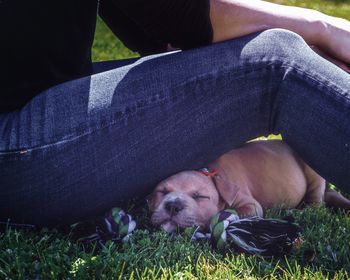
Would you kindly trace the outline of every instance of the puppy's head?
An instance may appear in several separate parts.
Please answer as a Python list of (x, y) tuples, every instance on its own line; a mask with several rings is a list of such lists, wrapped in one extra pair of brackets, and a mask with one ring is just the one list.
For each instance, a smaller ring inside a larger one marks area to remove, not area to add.
[(170, 177), (159, 183), (150, 197), (149, 202), (149, 206), (152, 213), (151, 220), (154, 226), (159, 226), (168, 232), (174, 232), (178, 227), (182, 228), (194, 226), (208, 226), (211, 217), (219, 211), (220, 205), (219, 195), (216, 189), (212, 178), (206, 176), (197, 171), (184, 171)]

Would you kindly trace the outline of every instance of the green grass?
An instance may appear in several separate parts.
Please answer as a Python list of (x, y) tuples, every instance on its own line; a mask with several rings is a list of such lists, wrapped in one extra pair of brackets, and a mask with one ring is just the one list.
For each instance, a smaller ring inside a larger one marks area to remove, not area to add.
[[(108, 243), (101, 250), (93, 250), (73, 241), (69, 235), (64, 235), (52, 230), (43, 230), (39, 232), (17, 231), (10, 229), (0, 233), (0, 279), (243, 279), (261, 279), (349, 279), (350, 269), (350, 216), (340, 212), (333, 212), (324, 208), (306, 208), (302, 210), (278, 211), (270, 211), (268, 215), (274, 217), (281, 217), (291, 213), (304, 228), (303, 238), (304, 242), (300, 248), (294, 250), (291, 255), (286, 258), (276, 259), (266, 259), (255, 256), (236, 255), (233, 251), (224, 255), (213, 252), (207, 243), (195, 243), (190, 240), (190, 234), (185, 234), (171, 238), (163, 233), (155, 231), (149, 227), (149, 219), (144, 208), (140, 211), (131, 210), (140, 226), (129, 242), (119, 245)], [(94, 61), (117, 59), (136, 56), (138, 55), (126, 49), (112, 34), (99, 19), (97, 26), (96, 38), (93, 48), (93, 57)], [(314, 8), (330, 14), (350, 18), (350, 1), (327, 1), (323, 0), (301, 1), (274, 1), (278, 2)]]
[[(9, 230), (1, 234), (0, 243), (2, 250), (0, 254), (0, 279), (34, 279), (38, 277), (45, 279), (66, 279), (70, 278), (79, 279), (148, 279), (255, 279), (259, 278), (278, 279), (348, 279), (350, 268), (349, 234), (350, 230), (350, 217), (340, 213), (333, 213), (324, 208), (307, 208), (303, 210), (277, 211), (269, 212), (269, 216), (276, 217), (291, 214), (295, 217), (297, 222), (304, 227), (303, 238), (304, 242), (300, 248), (296, 248), (288, 258), (274, 259), (263, 258), (256, 256), (238, 255), (231, 251), (224, 255), (212, 251), (208, 243), (191, 241), (189, 232), (175, 237), (170, 237), (160, 231), (156, 232), (146, 226), (136, 231), (129, 242), (117, 245), (109, 242), (99, 251), (87, 250), (81, 245), (73, 241), (69, 237), (56, 232), (43, 230), (39, 233), (29, 233)], [(139, 213), (138, 219), (147, 219), (143, 213)]]
[(126, 58), (137, 57), (139, 54), (135, 53), (124, 47), (123, 43), (118, 40), (114, 35), (108, 28), (101, 19), (98, 19), (96, 29), (96, 34), (93, 46), (92, 53), (92, 57), (93, 61), (101, 61), (121, 59)]

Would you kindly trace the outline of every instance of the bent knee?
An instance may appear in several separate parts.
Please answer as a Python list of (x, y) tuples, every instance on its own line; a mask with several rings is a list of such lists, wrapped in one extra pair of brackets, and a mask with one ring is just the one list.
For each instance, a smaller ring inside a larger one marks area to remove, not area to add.
[(302, 57), (305, 52), (309, 47), (301, 36), (291, 31), (283, 29), (269, 29), (255, 35), (244, 47), (242, 51), (241, 55), (251, 59), (258, 59), (263, 62), (278, 61), (283, 62), (293, 60), (293, 61), (298, 59), (298, 57)]
[(292, 46), (296, 44), (305, 44), (305, 42), (303, 38), (298, 34), (289, 30), (278, 28), (274, 28), (272, 29), (268, 29), (260, 33), (262, 41), (264, 39), (267, 45), (269, 43), (275, 45)]

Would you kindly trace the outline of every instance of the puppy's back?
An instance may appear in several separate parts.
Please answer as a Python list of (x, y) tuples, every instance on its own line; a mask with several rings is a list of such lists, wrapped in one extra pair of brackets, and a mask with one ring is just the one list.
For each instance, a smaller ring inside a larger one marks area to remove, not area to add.
[[(224, 169), (229, 178), (239, 189), (239, 191), (245, 194), (249, 193), (261, 204), (263, 208), (269, 208), (281, 205), (288, 207), (296, 207), (302, 200), (306, 193), (307, 187), (307, 182), (301, 161), (288, 145), (282, 141), (278, 140), (269, 140), (267, 141), (254, 141), (246, 144), (239, 148), (232, 150), (221, 157), (213, 164)], [(248, 192), (245, 188), (249, 188)]]

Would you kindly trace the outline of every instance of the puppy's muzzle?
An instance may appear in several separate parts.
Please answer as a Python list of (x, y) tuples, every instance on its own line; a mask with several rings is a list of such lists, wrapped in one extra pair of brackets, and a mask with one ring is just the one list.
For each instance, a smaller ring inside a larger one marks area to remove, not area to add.
[(175, 200), (167, 201), (165, 202), (164, 207), (165, 209), (171, 217), (175, 216), (181, 211), (185, 208), (185, 206), (183, 202), (180, 199), (176, 198)]

